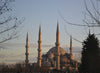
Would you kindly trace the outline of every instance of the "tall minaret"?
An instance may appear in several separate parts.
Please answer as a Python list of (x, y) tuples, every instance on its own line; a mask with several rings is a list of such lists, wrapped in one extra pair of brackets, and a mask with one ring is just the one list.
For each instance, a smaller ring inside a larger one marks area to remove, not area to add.
[(26, 58), (25, 62), (26, 64), (26, 68), (29, 62), (28, 58), (29, 52), (29, 42), (28, 38), (28, 34), (27, 32), (26, 43), (26, 47), (25, 45), (26, 49), (26, 54), (25, 52)]
[(41, 42), (42, 44), (41, 37), (41, 24), (39, 27), (39, 32), (38, 45), (38, 67), (41, 67), (41, 58), (42, 60), (41, 53), (41, 49), (42, 51), (41, 46)]
[(59, 35), (59, 25), (57, 20), (57, 26), (56, 39), (56, 45), (57, 49), (56, 62), (56, 69), (60, 70), (60, 48)]
[(70, 59), (73, 60), (73, 56), (72, 49), (73, 51), (72, 44), (72, 35), (70, 35)]

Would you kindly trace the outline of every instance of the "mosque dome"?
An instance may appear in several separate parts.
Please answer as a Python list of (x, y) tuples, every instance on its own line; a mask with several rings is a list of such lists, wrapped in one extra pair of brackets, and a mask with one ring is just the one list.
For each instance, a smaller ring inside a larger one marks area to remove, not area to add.
[[(49, 56), (52, 52), (52, 55), (56, 56), (57, 52), (57, 47), (54, 47), (50, 49), (47, 53)], [(60, 46), (60, 55), (62, 55), (66, 54), (66, 51), (62, 48)]]

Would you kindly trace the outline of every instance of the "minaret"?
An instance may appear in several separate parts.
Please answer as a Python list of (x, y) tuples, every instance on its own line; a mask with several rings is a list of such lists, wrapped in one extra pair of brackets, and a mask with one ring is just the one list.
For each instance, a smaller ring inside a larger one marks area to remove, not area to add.
[(41, 40), (41, 26), (39, 26), (39, 32), (38, 45), (38, 67), (41, 67), (41, 58), (42, 60), (41, 54), (41, 49), (42, 51), (41, 46), (42, 41)]
[(70, 34), (70, 59), (73, 60), (73, 56), (72, 49), (73, 51), (72, 44), (72, 36)]
[(27, 32), (26, 43), (26, 47), (25, 45), (26, 49), (26, 54), (25, 52), (26, 58), (25, 62), (26, 64), (26, 68), (29, 62), (28, 58), (29, 52), (29, 42), (28, 38), (28, 34)]
[(56, 46), (57, 50), (56, 61), (56, 69), (59, 70), (60, 70), (60, 48), (59, 35), (59, 25), (57, 20), (57, 26), (56, 39)]

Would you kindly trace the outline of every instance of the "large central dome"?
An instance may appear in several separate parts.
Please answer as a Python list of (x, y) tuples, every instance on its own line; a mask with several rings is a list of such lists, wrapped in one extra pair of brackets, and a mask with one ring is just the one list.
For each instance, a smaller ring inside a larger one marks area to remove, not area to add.
[[(52, 52), (52, 54), (57, 55), (57, 47), (54, 47), (50, 49), (47, 53), (49, 56)], [(60, 55), (64, 55), (66, 52), (63, 48), (60, 47)]]

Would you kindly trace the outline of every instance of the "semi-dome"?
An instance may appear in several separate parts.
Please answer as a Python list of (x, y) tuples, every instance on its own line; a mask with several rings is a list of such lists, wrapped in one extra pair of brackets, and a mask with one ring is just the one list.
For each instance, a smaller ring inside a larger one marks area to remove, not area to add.
[(42, 66), (50, 67), (51, 65), (51, 63), (47, 61), (45, 62), (44, 63), (43, 61)]
[(65, 55), (60, 56), (60, 60), (61, 64), (64, 64), (67, 63), (65, 64), (70, 63), (70, 61), (69, 54), (65, 54)]

